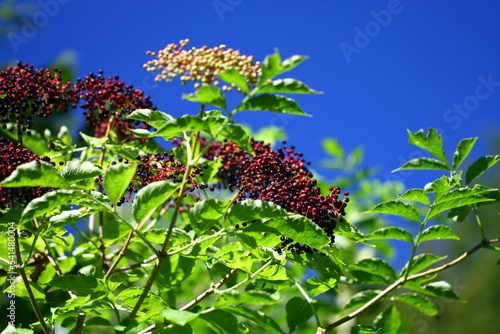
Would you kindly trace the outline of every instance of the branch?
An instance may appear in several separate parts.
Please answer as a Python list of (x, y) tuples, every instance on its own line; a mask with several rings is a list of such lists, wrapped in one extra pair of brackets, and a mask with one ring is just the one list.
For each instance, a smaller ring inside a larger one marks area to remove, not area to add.
[(184, 311), (192, 307), (216, 291), (224, 284), (235, 274), (238, 269), (234, 268), (217, 283), (198, 296), (190, 302), (178, 310)]
[(418, 278), (439, 272), (448, 268), (462, 261), (471, 255), (479, 249), (484, 247), (492, 243), (500, 242), (500, 239), (492, 239), (490, 240), (484, 240), (462, 255), (454, 260), (442, 266), (409, 276), (405, 281), (402, 277), (399, 279), (367, 303), (353, 312), (349, 314), (329, 325), (325, 328), (319, 328), (316, 334), (324, 333), (354, 318), (374, 304), (396, 288), (401, 285), (406, 281), (414, 280)]
[(17, 266), (22, 279), (27, 291), (29, 299), (35, 312), (35, 313), (44, 333), (49, 334), (49, 330), (39, 309), (32, 291), (22, 263), (21, 254), (19, 245), (19, 241), (18, 230), (16, 229), (14, 234), (14, 238), (15, 248), (17, 260)]

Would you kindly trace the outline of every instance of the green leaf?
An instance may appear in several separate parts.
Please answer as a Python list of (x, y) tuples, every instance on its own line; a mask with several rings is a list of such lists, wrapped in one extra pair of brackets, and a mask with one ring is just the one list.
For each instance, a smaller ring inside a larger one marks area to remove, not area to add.
[(441, 160), (448, 167), (448, 161), (443, 149), (443, 145), (442, 136), (438, 134), (437, 130), (430, 127), (426, 138), (423, 128), (414, 134), (409, 130), (408, 131), (410, 137), (409, 139), (409, 143), (426, 150), (437, 158)]
[(468, 185), (477, 178), (481, 175), (487, 170), (494, 165), (500, 160), (500, 155), (490, 156), (485, 156), (480, 158), (473, 163), (468, 169), (466, 173), (466, 184)]
[(387, 262), (381, 259), (377, 258), (368, 258), (359, 261), (349, 266), (349, 270), (354, 270), (366, 272), (374, 275), (382, 277), (386, 282), (386, 283), (390, 283), (396, 279), (396, 274), (394, 270), (391, 265)]
[(336, 227), (335, 230), (335, 235), (343, 236), (349, 239), (356, 241), (360, 240), (364, 238), (364, 236), (358, 228), (353, 224), (352, 224), (345, 219), (341, 222), (338, 222)]
[(292, 239), (296, 242), (308, 245), (312, 248), (320, 249), (322, 247), (330, 243), (330, 240), (323, 230), (313, 222), (304, 216), (300, 215), (293, 215), (286, 218), (280, 218), (274, 219), (265, 223), (259, 222), (252, 223), (251, 225), (244, 229), (244, 232), (268, 232), (282, 235)]
[(256, 220), (277, 218), (286, 217), (292, 216), (293, 214), (287, 211), (280, 206), (274, 203), (266, 201), (258, 200), (244, 200), (244, 201), (233, 204), (230, 209), (225, 220), (233, 224), (241, 223)]
[(249, 136), (246, 132), (241, 126), (237, 125), (230, 125), (223, 128), (220, 135), (226, 138), (237, 145), (242, 149), (250, 154), (255, 155), (253, 149), (251, 145)]
[(327, 277), (331, 277), (337, 279), (342, 271), (338, 264), (337, 264), (328, 256), (322, 254), (314, 253), (313, 254), (303, 253), (298, 254), (295, 252), (293, 253), (287, 252), (287, 259), (298, 264), (302, 266), (316, 271), (321, 274), (323, 274)]
[(322, 145), (325, 151), (332, 156), (339, 159), (339, 160), (343, 160), (345, 156), (344, 150), (337, 140), (333, 138), (328, 138), (323, 140)]
[(312, 297), (314, 297), (332, 289), (333, 289), (337, 290), (338, 282), (338, 280), (332, 277), (328, 278), (325, 280), (322, 279), (317, 277), (313, 277), (309, 279), (306, 282), (305, 286), (307, 291), (311, 296)]
[(270, 79), (281, 73), (282, 73), (282, 69), (281, 58), (278, 50), (276, 49), (274, 54), (266, 56), (264, 60), (261, 65), (261, 71), (258, 82), (259, 87), (263, 85)]
[(115, 165), (111, 165), (108, 167), (103, 179), (103, 186), (110, 201), (114, 206), (118, 202), (129, 186), (132, 179), (135, 173), (136, 169), (136, 164), (117, 164)]
[(285, 93), (308, 94), (319, 94), (323, 93), (312, 89), (302, 82), (294, 79), (288, 78), (283, 79), (278, 79), (270, 82), (261, 86), (254, 91), (253, 94), (270, 93)]
[(17, 208), (13, 208), (15, 209), (7, 209), (5, 212), (4, 210), (2, 215), (0, 215), (0, 225), (5, 225), (9, 223), (9, 222), (13, 222), (17, 224), (20, 220), (22, 215), (22, 210)]
[(420, 244), (421, 242), (435, 240), (448, 239), (452, 239), (459, 240), (459, 237), (455, 234), (451, 228), (451, 227), (444, 225), (433, 225), (428, 228), (422, 232), (420, 239), (419, 239), (417, 244)]
[(239, 88), (240, 88), (243, 93), (248, 94), (249, 90), (248, 84), (247, 84), (245, 76), (241, 74), (238, 70), (234, 69), (230, 69), (230, 70), (225, 71), (218, 74), (218, 77), (222, 80), (229, 84), (234, 84)]
[(136, 195), (133, 202), (133, 214), (135, 219), (137, 223), (140, 223), (144, 218), (148, 216), (151, 211), (155, 209), (170, 198), (181, 185), (177, 183), (173, 183), (169, 181), (158, 181), (150, 184), (142, 188)]
[(409, 161), (402, 166), (392, 171), (393, 172), (404, 170), (418, 170), (422, 169), (424, 170), (428, 169), (433, 170), (437, 169), (438, 170), (445, 170), (450, 171), (448, 165), (439, 160), (432, 158), (423, 157), (421, 158), (417, 158)]
[(362, 306), (374, 298), (380, 293), (383, 291), (381, 290), (376, 290), (368, 289), (357, 293), (353, 295), (345, 305), (343, 309), (342, 308), (342, 313), (344, 313), (354, 309), (356, 309)]
[(137, 109), (130, 114), (126, 116), (126, 118), (141, 121), (145, 123), (158, 129), (164, 125), (168, 121), (170, 121), (174, 118), (168, 114), (161, 111), (154, 110), (148, 109)]
[(240, 333), (240, 327), (237, 318), (230, 313), (226, 311), (216, 309), (208, 313), (203, 313), (199, 315), (199, 318), (203, 319), (206, 325), (217, 334)]
[(311, 306), (304, 298), (298, 297), (292, 297), (287, 303), (285, 307), (286, 313), (286, 317), (287, 323), (291, 333), (299, 329), (301, 325), (305, 323), (313, 314), (313, 310), (312, 312)]
[(451, 187), (449, 183), (449, 179), (445, 176), (442, 176), (442, 177), (434, 181), (430, 184), (426, 185), (425, 190), (426, 191), (430, 191), (434, 192), (434, 202), (439, 201), (440, 198), (447, 192), (451, 189)]
[(489, 198), (477, 195), (486, 192), (496, 191), (497, 189), (492, 188), (488, 188), (480, 185), (475, 185), (474, 189), (467, 188), (455, 189), (443, 195), (439, 198), (435, 200), (435, 204), (432, 206), (428, 215), (428, 219), (439, 213), (453, 208), (462, 207), (462, 206), (481, 202), (494, 201), (494, 199)]
[(77, 191), (65, 189), (59, 189), (44, 194), (43, 196), (36, 198), (29, 203), (26, 207), (22, 215), (21, 222), (25, 222), (41, 216), (48, 213), (52, 213), (57, 208), (62, 205), (66, 205), (78, 202), (78, 200), (82, 198), (81, 194)]
[(90, 209), (85, 207), (79, 209), (64, 211), (58, 215), (52, 216), (49, 220), (52, 226), (59, 226), (70, 225), (75, 223), (91, 215), (96, 212), (93, 210), (88, 210)]
[(444, 281), (432, 282), (424, 286), (420, 286), (417, 282), (412, 281), (408, 281), (404, 283), (404, 287), (411, 289), (415, 291), (423, 293), (427, 295), (435, 297), (446, 298), (456, 300), (462, 302), (466, 302), (459, 298), (453, 290), (450, 284)]
[(183, 99), (193, 102), (199, 102), (199, 103), (212, 105), (220, 108), (226, 111), (226, 101), (225, 97), (222, 93), (219, 88), (209, 85), (205, 85), (200, 88), (193, 94), (184, 94)]
[(258, 275), (262, 278), (266, 279), (267, 280), (274, 281), (287, 280), (288, 278), (286, 271), (284, 267), (278, 264), (273, 264), (263, 269)]
[(311, 116), (302, 111), (296, 101), (290, 98), (280, 95), (265, 94), (261, 94), (250, 98), (237, 107), (236, 112), (241, 111), (249, 110), (250, 111), (269, 111), (277, 113), (290, 114), (295, 114), (307, 116)]
[[(412, 262), (412, 267), (410, 270), (409, 275), (415, 274), (435, 263), (446, 258), (446, 256), (440, 257), (430, 253), (423, 253), (414, 257), (413, 264)], [(401, 276), (404, 276), (407, 270), (408, 262), (403, 269), (402, 272)]]
[(269, 317), (264, 313), (259, 311), (250, 309), (246, 307), (240, 306), (233, 306), (229, 307), (224, 307), (224, 309), (236, 315), (243, 317), (252, 321), (265, 330), (276, 333), (284, 333), (275, 320)]
[(198, 317), (199, 314), (188, 311), (183, 311), (175, 309), (167, 308), (163, 310), (162, 310), (160, 314), (163, 317), (168, 321), (178, 325), (183, 326)]
[(102, 168), (93, 164), (93, 163), (85, 161), (68, 161), (65, 166), (61, 172), (62, 177), (68, 181), (72, 183), (85, 179), (89, 178), (93, 178), (102, 174)]
[(0, 98), (4, 98), (7, 97), (7, 94), (0, 94)]
[(468, 155), (469, 154), (478, 138), (474, 137), (475, 138), (470, 138), (462, 139), (459, 143), (453, 157), (453, 170), (457, 170), (460, 165), (465, 159)]
[(0, 183), (0, 187), (39, 187), (61, 188), (65, 189), (70, 188), (69, 184), (50, 163), (40, 160), (38, 161), (34, 161), (21, 165), (8, 177), (1, 182)]
[(407, 294), (397, 295), (396, 300), (400, 301), (412, 306), (421, 312), (429, 316), (435, 316), (438, 312), (436, 307), (430, 299), (424, 296), (420, 295), (416, 293), (405, 293)]
[(421, 203), (430, 206), (430, 201), (429, 197), (425, 192), (424, 190), (416, 188), (417, 189), (410, 189), (408, 190), (402, 195), (398, 198), (399, 200), (403, 199), (405, 200), (409, 200)]
[(225, 214), (232, 202), (233, 201), (223, 201), (216, 199), (209, 199), (197, 202), (189, 211), (189, 217), (191, 222), (191, 226), (200, 233), (202, 233), (209, 229), (218, 222), (219, 219)]
[(213, 307), (217, 308), (226, 305), (238, 304), (255, 305), (271, 305), (280, 302), (280, 297), (278, 292), (272, 293), (264, 291), (251, 290), (243, 292), (239, 292), (234, 290), (225, 293), (218, 296), (217, 300), (214, 302)]
[(282, 73), (286, 71), (288, 71), (294, 68), (304, 61), (304, 60), (308, 59), (308, 56), (294, 55), (282, 61), (281, 65), (282, 69)]
[(58, 276), (53, 279), (49, 284), (50, 286), (59, 288), (68, 291), (73, 291), (75, 294), (84, 296), (96, 291), (100, 290), (100, 284), (96, 278), (92, 276), (74, 275), (67, 274), (63, 276)]
[(87, 135), (82, 132), (79, 133), (88, 146), (94, 147), (102, 145), (108, 141), (108, 138), (98, 138), (90, 136)]
[(165, 125), (156, 131), (150, 134), (149, 137), (154, 137), (161, 136), (166, 139), (170, 139), (176, 136), (181, 135), (183, 131), (194, 131), (192, 132), (202, 131), (207, 133), (211, 135), (211, 130), (210, 125), (199, 116), (184, 116), (180, 118), (173, 119), (165, 123)]
[(397, 334), (399, 328), (401, 324), (401, 318), (396, 306), (393, 305), (385, 311), (377, 316), (374, 322), (375, 327), (380, 330), (380, 334)]
[(418, 213), (413, 206), (397, 200), (392, 200), (394, 201), (389, 201), (381, 203), (377, 205), (368, 212), (375, 213), (382, 213), (395, 215), (402, 216), (420, 223), (420, 217)]
[(406, 241), (413, 244), (413, 238), (410, 232), (404, 229), (396, 227), (384, 227), (373, 232), (364, 237), (362, 241), (369, 240), (392, 239)]

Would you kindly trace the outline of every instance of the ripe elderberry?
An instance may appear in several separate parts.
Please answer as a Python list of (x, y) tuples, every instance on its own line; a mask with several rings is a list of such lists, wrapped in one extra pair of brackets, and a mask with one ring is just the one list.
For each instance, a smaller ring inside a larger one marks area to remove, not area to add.
[[(16, 67), (9, 67), (0, 72), (0, 96), (5, 95), (0, 101), (0, 122), (5, 130), (8, 128), (7, 123), (17, 123), (17, 130), (20, 136), (23, 131), (29, 135), (30, 130), (33, 126), (33, 116), (47, 119), (53, 113), (59, 111), (67, 112), (77, 98), (76, 94), (73, 90), (69, 89), (70, 83), (61, 84), (60, 70), (54, 68), (54, 76), (49, 69), (35, 69), (34, 66), (24, 63), (18, 62)], [(9, 127), (8, 131), (14, 131), (14, 128)]]
[[(268, 144), (251, 139), (251, 144), (256, 156), (251, 155), (231, 142), (215, 142), (207, 151), (205, 158), (212, 160), (216, 157), (220, 157), (222, 163), (218, 175), (222, 186), (226, 186), (230, 189), (239, 188), (240, 192), (236, 202), (249, 199), (270, 201), (279, 205), (288, 211), (305, 216), (322, 228), (333, 244), (334, 241), (334, 230), (338, 222), (342, 221), (348, 201), (347, 197), (339, 198), (341, 191), (338, 187), (329, 187), (329, 193), (324, 197), (313, 175), (307, 168), (308, 163), (304, 159), (302, 153), (296, 152), (293, 146), (288, 147), (285, 145), (275, 150)], [(278, 250), (288, 249), (290, 251), (311, 253), (317, 251), (306, 245), (301, 245), (286, 237), (282, 237)], [(202, 139), (202, 146), (207, 145)], [(349, 194), (345, 191), (344, 196)]]
[[(7, 139), (0, 137), (0, 182), (11, 175), (18, 166), (35, 160), (39, 160), (38, 156), (28, 149), (25, 149), (18, 145), (16, 147), (14, 143)], [(15, 202), (23, 204), (23, 205), (51, 190), (50, 188), (36, 187), (10, 188), (0, 187), (0, 209), (6, 209), (8, 203), (11, 207)], [(48, 160), (50, 163), (50, 158), (40, 159), (41, 160)]]
[(94, 131), (93, 135), (97, 137), (105, 137), (109, 122), (113, 116), (113, 123), (111, 127), (116, 130), (117, 137), (120, 141), (128, 139), (133, 137), (129, 129), (149, 129), (150, 127), (146, 124), (137, 120), (127, 119), (126, 116), (136, 109), (147, 108), (156, 110), (151, 101), (149, 96), (145, 96), (141, 90), (134, 89), (132, 85), (127, 85), (117, 76), (104, 78), (102, 70), (97, 76), (92, 73), (84, 78), (83, 80), (79, 78), (74, 86), (75, 91), (77, 91), (81, 100), (83, 100), (81, 107), (84, 111), (84, 115), (88, 124), (94, 125)]
[[(164, 180), (168, 180), (175, 183), (180, 183), (187, 168), (180, 162), (175, 160), (175, 159), (168, 151), (163, 154), (158, 153), (152, 154), (137, 155), (135, 159), (139, 162), (134, 176), (127, 190), (129, 194), (127, 198), (122, 198), (122, 204), (126, 201), (130, 200), (132, 193), (136, 192), (141, 188), (151, 183)], [(209, 187), (208, 185), (201, 183), (196, 180), (197, 176), (202, 176), (203, 174), (201, 166), (195, 166), (188, 177), (188, 183), (190, 186), (183, 195), (186, 196), (195, 190), (202, 190)]]

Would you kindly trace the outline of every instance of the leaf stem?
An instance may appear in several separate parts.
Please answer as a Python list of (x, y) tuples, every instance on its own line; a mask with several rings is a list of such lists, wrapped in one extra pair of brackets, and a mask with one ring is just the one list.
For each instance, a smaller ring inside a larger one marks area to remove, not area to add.
[(292, 282), (293, 281), (295, 285), (304, 297), (308, 303), (314, 315), (316, 321), (316, 325), (320, 328), (321, 326), (319, 318), (315, 309), (312, 303), (313, 299), (310, 297), (309, 296), (300, 284), (300, 283), (296, 281), (292, 278)]
[(408, 266), (403, 279), (403, 282), (407, 280), (410, 271), (412, 267), (416, 252), (417, 249), (419, 244), (420, 239), (429, 216), (430, 212), (431, 209), (429, 208), (423, 222), (420, 224), (421, 226), (418, 234), (413, 246), (412, 252), (408, 263)]
[(227, 292), (231, 291), (238, 288), (247, 282), (251, 280), (266, 268), (275, 260), (271, 259), (269, 261), (251, 275), (246, 278), (242, 281), (227, 289), (216, 292), (219, 294), (223, 294)]

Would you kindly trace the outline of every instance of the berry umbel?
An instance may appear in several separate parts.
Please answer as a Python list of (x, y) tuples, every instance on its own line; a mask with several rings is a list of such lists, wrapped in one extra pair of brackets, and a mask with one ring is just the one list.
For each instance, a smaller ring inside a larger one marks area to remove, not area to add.
[(110, 127), (116, 130), (119, 141), (132, 137), (129, 129), (149, 129), (148, 125), (136, 120), (127, 119), (126, 116), (136, 109), (147, 108), (156, 110), (151, 101), (149, 96), (145, 96), (141, 90), (136, 89), (131, 85), (127, 85), (117, 76), (104, 78), (102, 69), (97, 76), (93, 73), (83, 79), (79, 78), (74, 86), (75, 91), (77, 91), (80, 99), (83, 100), (81, 107), (84, 111), (84, 115), (88, 124), (94, 125), (94, 136), (103, 138), (106, 134), (110, 120), (113, 122)]
[(16, 127), (20, 145), (22, 145), (22, 133), (30, 134), (30, 130), (33, 126), (33, 117), (38, 117), (46, 119), (53, 113), (60, 111), (67, 112), (74, 102), (76, 97), (75, 92), (69, 89), (70, 83), (61, 83), (60, 71), (55, 67), (53, 76), (49, 69), (35, 69), (33, 65), (29, 65), (25, 63), (18, 62), (16, 67), (9, 67), (0, 72), (0, 121), (3, 128), (13, 132)]

